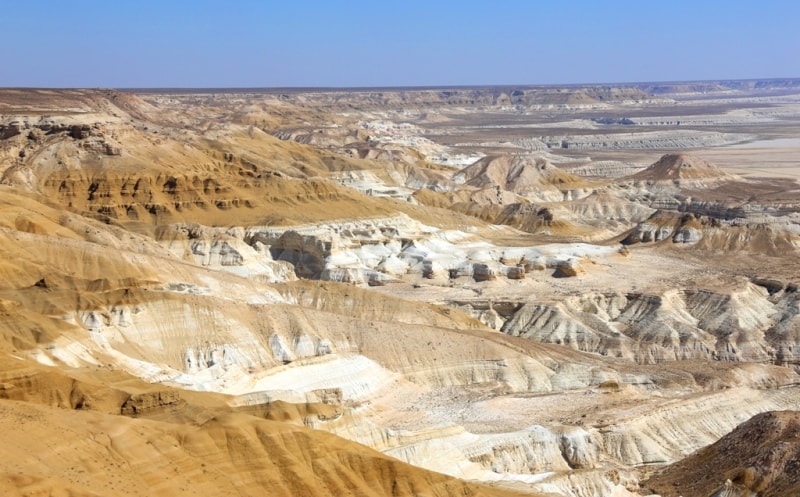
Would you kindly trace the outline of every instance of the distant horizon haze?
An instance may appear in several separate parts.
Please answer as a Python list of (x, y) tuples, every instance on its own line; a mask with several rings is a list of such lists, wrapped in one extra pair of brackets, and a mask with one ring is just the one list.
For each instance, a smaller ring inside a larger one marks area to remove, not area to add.
[(800, 81), (800, 76), (789, 76), (787, 77), (754, 77), (727, 79), (681, 80), (639, 81), (579, 82), (539, 84), (519, 83), (478, 84), (424, 85), (414, 85), (400, 86), (396, 85), (374, 86), (245, 86), (211, 87), (190, 86), (176, 87), (129, 87), (122, 86), (114, 87), (96, 86), (92, 87), (84, 86), (62, 87), (52, 86), (6, 86), (1, 88), (12, 89), (53, 90), (113, 90), (134, 92), (139, 91), (209, 91), (228, 90), (245, 91), (249, 90), (258, 91), (327, 91), (358, 90), (365, 91), (372, 90), (379, 91), (402, 90), (473, 89), (498, 88), (565, 88), (629, 86), (659, 84), (669, 85), (692, 84), (725, 83), (749, 81)]

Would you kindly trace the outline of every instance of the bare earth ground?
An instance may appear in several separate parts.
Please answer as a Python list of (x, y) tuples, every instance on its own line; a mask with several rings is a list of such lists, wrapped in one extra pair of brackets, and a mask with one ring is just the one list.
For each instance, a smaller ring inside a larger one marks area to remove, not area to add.
[[(651, 492), (645, 482), (653, 471), (663, 496), (694, 489), (670, 465), (710, 457), (703, 451), (747, 420), (768, 411), (799, 410), (800, 320), (800, 115), (798, 82), (778, 80), (614, 87), (406, 89), (311, 91), (178, 91), (0, 90), (0, 426), (7, 434), (0, 455), (0, 489), (8, 495), (298, 495), (536, 495), (626, 497)], [(727, 487), (729, 497), (799, 484), (773, 477), (780, 465), (757, 465), (736, 477), (740, 462), (722, 456), (717, 466), (705, 465), (703, 497)]]

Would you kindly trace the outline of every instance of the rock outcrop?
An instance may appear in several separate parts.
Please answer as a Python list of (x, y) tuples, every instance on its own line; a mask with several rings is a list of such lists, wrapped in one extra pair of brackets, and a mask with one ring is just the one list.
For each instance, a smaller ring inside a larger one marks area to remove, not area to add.
[(598, 134), (587, 136), (576, 135), (544, 136), (540, 138), (551, 148), (586, 150), (597, 149), (652, 149), (656, 150), (673, 149), (689, 149), (720, 146), (738, 143), (750, 139), (751, 135), (689, 130), (672, 130), (668, 132), (658, 131), (637, 132), (614, 135), (606, 135)]
[(533, 201), (561, 201), (567, 198), (579, 198), (588, 194), (585, 180), (561, 170), (544, 160), (518, 156), (490, 156), (480, 160), (458, 172), (453, 178), (454, 183), (480, 188), (496, 188), (502, 191), (508, 191), (527, 198)]
[(684, 459), (659, 471), (647, 480), (643, 485), (666, 497), (682, 495), (741, 497), (755, 495), (770, 497), (796, 495), (800, 490), (800, 414), (796, 411), (778, 411), (759, 414), (750, 419), (712, 445), (704, 448)]
[[(91, 496), (204, 494), (514, 496), (521, 492), (569, 497), (629, 497), (640, 490), (639, 479), (712, 443), (759, 412), (800, 408), (800, 265), (800, 203), (796, 181), (733, 176), (693, 156), (669, 154), (652, 164), (647, 147), (681, 147), (743, 139), (714, 123), (769, 123), (771, 135), (797, 117), (795, 83), (771, 81), (758, 88), (748, 83), (616, 87), (333, 90), (152, 91), (142, 95), (112, 91), (1, 90), (0, 109), (0, 426), (4, 433), (0, 493)], [(793, 457), (776, 450), (736, 463), (709, 492), (796, 490), (775, 475), (795, 472)], [(735, 110), (708, 117), (708, 105), (724, 106), (725, 91), (737, 95)], [(767, 434), (784, 428), (770, 422), (747, 436), (785, 445)], [(683, 482), (668, 470), (664, 485)], [(657, 95), (681, 95), (679, 106)], [(729, 461), (716, 458), (715, 466), (725, 473)], [(760, 100), (739, 99), (749, 90)]]
[(795, 354), (789, 350), (795, 334), (791, 332), (797, 321), (797, 293), (781, 293), (777, 299), (761, 287), (747, 283), (735, 290), (724, 293), (705, 290), (672, 290), (659, 295), (635, 294), (588, 294), (554, 303), (526, 303), (503, 325), (503, 331), (512, 335), (568, 346), (579, 350), (624, 358), (645, 363), (692, 359), (795, 363)]

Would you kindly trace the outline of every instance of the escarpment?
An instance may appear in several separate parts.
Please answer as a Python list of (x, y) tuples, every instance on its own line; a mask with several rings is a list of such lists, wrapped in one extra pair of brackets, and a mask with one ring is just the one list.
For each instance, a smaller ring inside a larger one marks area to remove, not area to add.
[(778, 174), (795, 172), (790, 143), (769, 141), (796, 128), (796, 82), (765, 81), (758, 87), (730, 82), (621, 86), (294, 90), (0, 90), (0, 427), (5, 435), (0, 467), (0, 491), (12, 495), (368, 495), (626, 497), (657, 492), (663, 495), (792, 494), (791, 416), (765, 413), (800, 409), (799, 183)]
[(793, 341), (786, 332), (793, 328), (797, 314), (795, 310), (798, 293), (788, 292), (770, 296), (765, 288), (745, 282), (737, 290), (725, 293), (699, 289), (671, 290), (659, 295), (637, 293), (621, 294), (589, 294), (555, 303), (527, 303), (510, 317), (503, 326), (503, 332), (536, 340), (566, 345), (580, 350), (614, 356), (645, 363), (675, 360), (697, 359), (781, 363), (794, 360), (788, 343), (780, 343), (784, 340)]
[[(246, 224), (255, 224), (270, 220), (285, 222), (292, 220), (308, 221), (325, 218), (333, 212), (345, 214), (359, 202), (370, 205), (371, 201), (327, 182), (271, 176), (264, 178), (244, 179), (214, 175), (201, 176), (174, 174), (116, 176), (112, 174), (88, 177), (82, 176), (54, 175), (45, 179), (41, 188), (45, 194), (74, 211), (88, 213), (100, 219), (109, 219), (116, 222), (149, 225), (157, 225), (178, 222), (200, 222), (211, 225), (230, 219)], [(382, 209), (375, 205), (378, 212)]]

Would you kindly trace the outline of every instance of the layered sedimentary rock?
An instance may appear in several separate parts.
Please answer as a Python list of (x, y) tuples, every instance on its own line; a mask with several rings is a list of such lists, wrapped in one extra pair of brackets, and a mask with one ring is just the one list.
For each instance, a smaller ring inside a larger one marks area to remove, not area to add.
[(706, 290), (673, 290), (657, 295), (639, 294), (589, 294), (555, 303), (527, 303), (503, 325), (503, 332), (536, 340), (566, 345), (580, 350), (627, 358), (640, 362), (658, 362), (667, 360), (704, 359), (768, 362), (794, 362), (794, 354), (788, 351), (794, 335), (787, 330), (793, 329), (797, 316), (798, 293), (788, 292), (770, 296), (765, 288), (749, 283), (745, 283), (736, 290), (724, 293)]
[(481, 159), (470, 166), (459, 171), (454, 177), (455, 182), (479, 188), (493, 187), (512, 192), (532, 200), (549, 201), (559, 201), (571, 198), (579, 198), (586, 195), (586, 183), (581, 179), (563, 171), (542, 160), (532, 160), (526, 157), (500, 156)]
[[(451, 89), (328, 91), (157, 92), (141, 95), (111, 91), (0, 91), (0, 250), (0, 389), (7, 453), (0, 485), (7, 494), (133, 495), (237, 492), (243, 495), (501, 495), (626, 496), (648, 491), (639, 482), (651, 469), (675, 463), (764, 411), (798, 408), (798, 185), (790, 180), (739, 177), (696, 156), (643, 152), (648, 147), (679, 147), (744, 138), (716, 129), (705, 99), (694, 129), (652, 132), (652, 127), (672, 126), (667, 114), (689, 118), (692, 92), (773, 92), (718, 86)], [(793, 106), (780, 102), (747, 115), (760, 122), (792, 121)], [(727, 491), (770, 480), (773, 465), (732, 475)], [(463, 479), (492, 482), (491, 488), (465, 483)]]
[(728, 133), (704, 132), (688, 130), (673, 130), (675, 131), (663, 132), (657, 131), (649, 132), (627, 133), (618, 135), (564, 136), (546, 136), (541, 139), (551, 148), (576, 149), (680, 149), (710, 147), (741, 142), (751, 138), (749, 135), (743, 135)]

